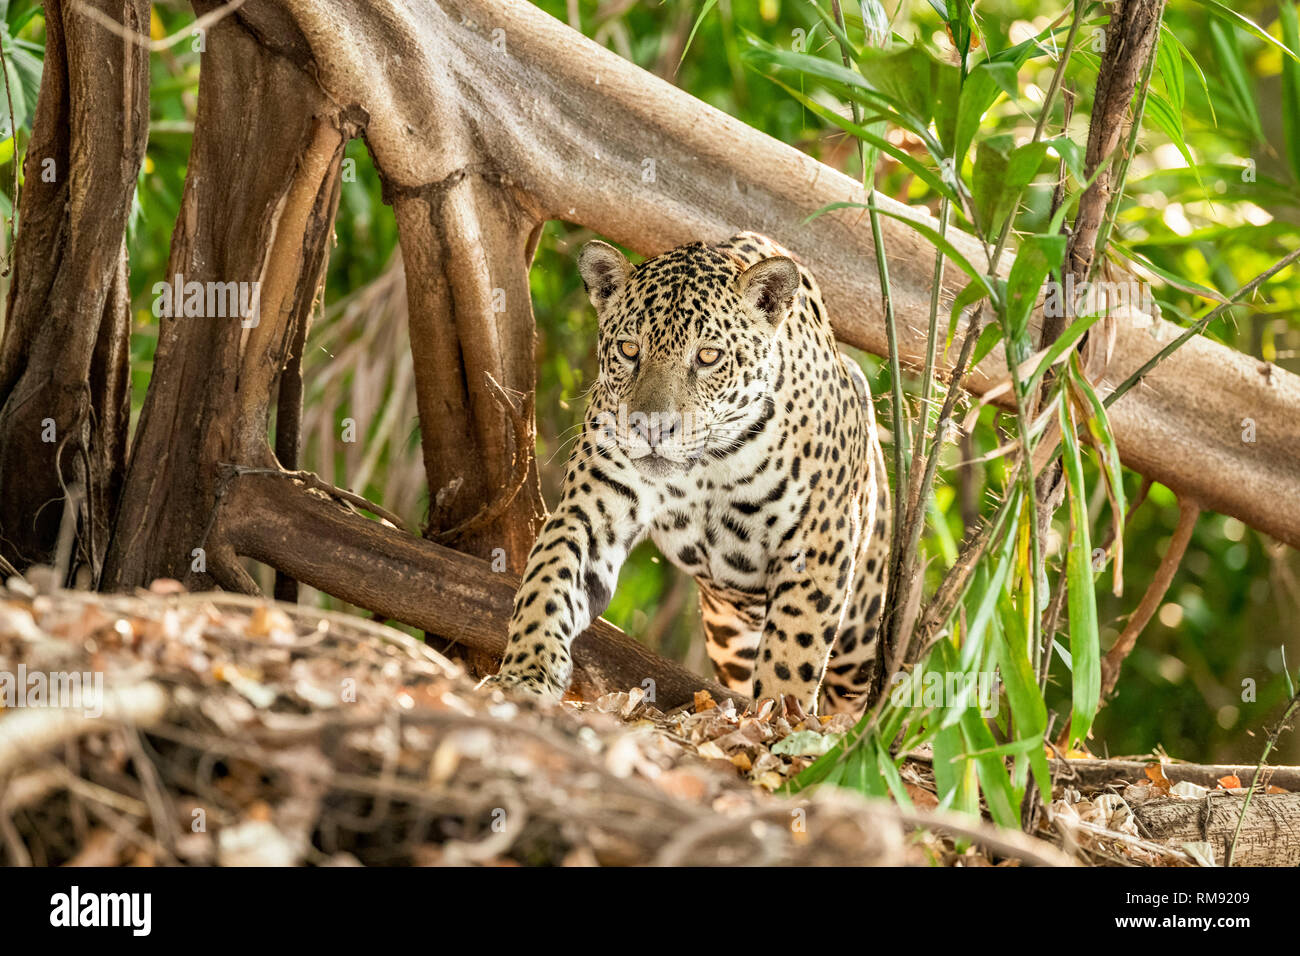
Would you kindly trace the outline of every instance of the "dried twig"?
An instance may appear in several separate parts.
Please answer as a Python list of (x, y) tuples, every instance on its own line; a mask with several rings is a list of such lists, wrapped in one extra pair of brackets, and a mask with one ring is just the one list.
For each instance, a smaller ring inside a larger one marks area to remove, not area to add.
[(243, 6), (246, 0), (232, 0), (224, 5), (196, 19), (192, 24), (172, 35), (156, 41), (150, 40), (147, 35), (128, 30), (120, 23), (98, 9), (78, 0), (73, 7), (78, 13), (92, 20), (122, 39), (154, 52), (162, 52), (194, 36), (195, 32), (204, 31)]
[(1103, 702), (1113, 692), (1124, 660), (1136, 644), (1137, 638), (1150, 621), (1163, 599), (1181, 562), (1191, 538), (1200, 510), (1197, 504), (1184, 497), (1179, 499), (1179, 519), (1172, 538), (1151, 582), (1120, 636), (1102, 660), (1101, 669), (1102, 673), (1101, 698)]

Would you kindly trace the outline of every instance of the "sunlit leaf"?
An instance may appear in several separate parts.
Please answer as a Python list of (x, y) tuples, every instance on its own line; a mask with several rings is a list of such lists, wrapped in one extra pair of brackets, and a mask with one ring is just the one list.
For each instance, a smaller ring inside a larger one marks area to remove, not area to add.
[(1013, 135), (1005, 134), (982, 140), (977, 147), (971, 191), (978, 223), (987, 238), (991, 239), (997, 235), (1006, 217), (1014, 213), (1013, 207), (1021, 193), (1038, 172), (1046, 153), (1047, 144), (1039, 140), (1016, 148)]
[(1100, 703), (1100, 643), (1095, 599), (1086, 487), (1084, 483), (1082, 460), (1076, 436), (1073, 410), (1070, 402), (1060, 402), (1063, 459), (1073, 531), (1072, 545), (1066, 559), (1067, 565), (1070, 658), (1072, 671), (1072, 703), (1070, 733), (1071, 745), (1086, 738)]

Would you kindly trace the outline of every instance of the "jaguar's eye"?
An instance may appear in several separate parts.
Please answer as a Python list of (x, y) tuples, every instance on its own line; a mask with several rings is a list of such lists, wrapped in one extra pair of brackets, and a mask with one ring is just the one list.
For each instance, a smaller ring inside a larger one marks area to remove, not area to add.
[(619, 349), (622, 355), (629, 359), (635, 359), (639, 353), (639, 346), (636, 342), (629, 340), (623, 340), (619, 342)]
[(701, 366), (710, 366), (716, 364), (721, 357), (722, 353), (718, 348), (707, 347), (699, 350), (697, 354), (697, 360)]

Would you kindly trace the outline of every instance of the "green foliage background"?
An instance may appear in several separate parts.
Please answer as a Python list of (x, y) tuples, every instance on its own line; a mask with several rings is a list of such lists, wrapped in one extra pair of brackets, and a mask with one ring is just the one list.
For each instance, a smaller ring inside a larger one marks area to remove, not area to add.
[[(1153, 88), (1171, 102), (1182, 87), (1183, 109), (1145, 123), (1116, 237), (1165, 271), (1195, 284), (1230, 293), (1300, 243), (1300, 166), (1295, 115), (1287, 115), (1282, 54), (1247, 30), (1226, 28), (1202, 4), (1174, 0), (1165, 21), (1195, 63), (1179, 81), (1159, 70)], [(1300, 661), (1300, 563), (1295, 554), (1228, 517), (1204, 515), (1168, 597), (1126, 664), (1117, 698), (1100, 712), (1092, 749), (1117, 755), (1162, 749), (1180, 758), (1254, 763), (1261, 745), (1260, 729), (1275, 717), (1286, 694), (1282, 654), (1293, 670)], [(399, 373), (405, 330), (392, 321), (378, 330), (366, 320), (391, 307), (401, 313), (395, 226), (362, 142), (349, 145), (356, 176), (344, 185), (322, 314), (308, 351), (308, 390), (317, 402), (304, 465), (402, 511), (416, 524), (424, 517), (417, 425)], [(625, 3), (617, 0), (539, 0), (538, 5), (614, 51), (724, 111), (854, 177), (861, 175), (855, 144), (745, 63), (753, 39), (784, 49), (797, 43), (838, 63), (838, 51), (807, 0), (722, 0)], [(135, 411), (144, 397), (156, 336), (150, 288), (165, 276), (171, 231), (179, 205), (197, 101), (199, 54), (185, 42), (153, 58), (151, 135), (129, 239), (136, 321), (133, 345)], [(571, 434), (595, 370), (595, 322), (574, 270), (575, 252), (590, 233), (556, 222), (548, 225), (531, 274), (537, 322), (539, 455), (547, 501), (554, 501)], [(629, 560), (607, 617), (661, 651), (705, 670), (694, 587), (645, 545)], [(26, 148), (45, 33), (40, 8), (28, 0), (0, 4), (16, 134), (0, 143), (0, 211), (10, 216), (15, 160)], [(1109, 571), (1097, 581), (1102, 650), (1112, 642), (1151, 578), (1173, 530), (1178, 511), (1171, 493), (1157, 485), (1127, 525), (1123, 598), (1111, 596)], [(1269, 287), (1263, 308), (1237, 309), (1208, 329), (1213, 338), (1289, 370), (1300, 371), (1300, 279), (1293, 270)], [(964, 531), (962, 490), (955, 483), (956, 449), (944, 461), (924, 546), (933, 586)], [(1002, 49), (1041, 29), (1068, 5), (988, 0), (975, 12), (990, 49)], [(1082, 143), (1097, 69), (1086, 26), (1065, 79), (1080, 93), (1070, 133)], [(382, 441), (374, 468), (359, 488), (347, 452), (329, 440), (330, 426), (354, 416), (365, 441)], [(878, 188), (895, 199), (937, 210), (938, 198), (925, 183), (891, 160), (877, 168)], [(939, 49), (944, 43), (940, 18), (926, 1), (902, 0), (893, 29)], [(1005, 97), (984, 119), (980, 134), (1031, 132), (1035, 116)], [(1018, 232), (1045, 229), (1051, 183), (1039, 176), (1016, 220)], [(1192, 317), (1207, 301), (1165, 283), (1155, 291), (1167, 318)], [(154, 37), (182, 30), (194, 18), (187, 6), (154, 6)], [(1279, 5), (1251, 0), (1233, 7), (1280, 38)], [(966, 494), (980, 508), (1005, 469), (997, 459), (975, 470), (981, 484)], [(999, 435), (987, 408), (974, 437), (977, 457), (994, 451)], [(1047, 88), (1053, 63), (1036, 59), (1020, 74), (1021, 87)], [(859, 355), (879, 397), (892, 387), (885, 362)], [(1090, 502), (1094, 538), (1109, 522), (1103, 493)], [(360, 374), (347, 355), (390, 355)], [(1300, 746), (1284, 738), (1280, 760), (1298, 762)], [(380, 420), (394, 402), (397, 425), (379, 436)], [(862, 23), (857, 0), (845, 0), (845, 19)], [(1092, 459), (1087, 460), (1087, 486), (1102, 491)], [(1243, 680), (1257, 684), (1256, 701), (1242, 702)], [(1139, 493), (1140, 476), (1125, 474), (1129, 500)], [(1049, 692), (1050, 706), (1069, 708), (1056, 685)], [(313, 374), (325, 376), (338, 387), (313, 390)], [(384, 295), (380, 307), (360, 295), (369, 286)], [(844, 110), (834, 97), (809, 89), (822, 104)], [(1049, 555), (1049, 573), (1055, 577), (1060, 555)]]

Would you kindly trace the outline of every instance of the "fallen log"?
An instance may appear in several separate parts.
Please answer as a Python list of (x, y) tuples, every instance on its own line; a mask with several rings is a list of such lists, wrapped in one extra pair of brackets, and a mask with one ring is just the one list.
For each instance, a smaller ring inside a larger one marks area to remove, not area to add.
[[(1086, 759), (1050, 760), (1053, 779), (1085, 793), (1090, 793), (1106, 789), (1111, 786), (1143, 781), (1147, 779), (1146, 768), (1158, 763), (1167, 777), (1172, 783), (1187, 782), (1214, 789), (1222, 778), (1235, 776), (1244, 787), (1249, 785), (1257, 768), (1253, 765), (1205, 765), (1153, 760)], [(1261, 786), (1273, 785), (1289, 791), (1300, 791), (1300, 767), (1265, 767), (1260, 778)]]
[(1204, 842), (1210, 844), (1217, 864), (1223, 865), (1236, 834), (1233, 866), (1300, 866), (1300, 794), (1255, 794), (1251, 799), (1238, 833), (1245, 796), (1225, 792), (1212, 792), (1200, 800), (1159, 798), (1134, 806), (1132, 811), (1140, 830), (1150, 839), (1169, 844)]
[[(299, 581), (378, 614), (437, 634), (499, 658), (504, 650), (518, 576), (494, 569), (488, 562), (412, 536), (347, 511), (328, 498), (290, 478), (258, 474), (245, 474), (232, 478), (222, 496), (216, 533), (238, 553), (273, 566)], [(654, 692), (655, 705), (665, 711), (692, 700), (697, 690), (706, 690), (716, 699), (732, 698), (743, 708), (750, 700), (651, 652), (612, 624), (599, 619), (575, 641), (573, 690), (590, 701), (607, 692), (638, 687)]]

